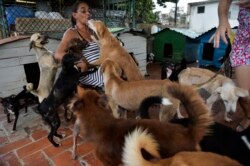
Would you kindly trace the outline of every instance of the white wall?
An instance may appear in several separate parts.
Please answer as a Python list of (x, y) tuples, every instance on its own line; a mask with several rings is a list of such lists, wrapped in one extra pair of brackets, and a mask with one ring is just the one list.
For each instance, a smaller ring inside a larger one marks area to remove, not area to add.
[[(207, 31), (214, 27), (217, 27), (218, 25), (218, 15), (217, 11), (218, 7), (218, 2), (210, 2), (212, 3), (207, 3), (201, 4), (203, 3), (195, 4), (191, 4), (190, 8), (189, 19), (189, 28), (193, 30), (198, 33), (202, 33)], [(239, 25), (237, 19), (239, 7), (234, 4), (232, 4), (230, 8), (230, 10), (231, 16), (229, 20), (232, 27)], [(205, 12), (203, 13), (197, 13), (197, 8), (200, 6), (205, 6)]]

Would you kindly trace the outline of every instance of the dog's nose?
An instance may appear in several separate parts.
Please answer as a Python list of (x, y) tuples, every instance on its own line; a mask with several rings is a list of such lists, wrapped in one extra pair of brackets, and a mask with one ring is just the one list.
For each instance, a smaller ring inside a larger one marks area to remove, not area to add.
[(230, 115), (233, 115), (234, 113), (235, 112), (231, 110), (227, 113)]

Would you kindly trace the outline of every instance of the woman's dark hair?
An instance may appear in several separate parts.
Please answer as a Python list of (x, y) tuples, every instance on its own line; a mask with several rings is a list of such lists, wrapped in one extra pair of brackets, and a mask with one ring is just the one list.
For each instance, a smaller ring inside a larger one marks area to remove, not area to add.
[[(80, 4), (84, 3), (88, 5), (90, 4), (86, 1), (81, 0), (83, 1), (79, 0), (77, 0), (72, 6), (72, 12), (76, 13), (78, 9)], [(76, 24), (76, 21), (74, 17), (71, 15), (71, 22), (73, 28)]]

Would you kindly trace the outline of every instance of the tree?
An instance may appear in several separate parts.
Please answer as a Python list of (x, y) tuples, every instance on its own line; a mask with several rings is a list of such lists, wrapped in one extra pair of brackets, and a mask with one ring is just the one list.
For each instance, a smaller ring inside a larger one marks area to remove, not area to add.
[(177, 18), (177, 5), (179, 0), (157, 0), (157, 3), (161, 6), (165, 7), (167, 6), (163, 3), (170, 2), (175, 3), (175, 16), (174, 21), (176, 26)]
[(138, 20), (138, 18), (143, 20), (144, 22), (149, 23), (153, 23), (158, 21), (159, 19), (158, 14), (157, 16), (154, 12), (153, 14), (153, 8), (154, 10), (155, 6), (152, 0), (136, 0), (135, 3), (135, 16)]

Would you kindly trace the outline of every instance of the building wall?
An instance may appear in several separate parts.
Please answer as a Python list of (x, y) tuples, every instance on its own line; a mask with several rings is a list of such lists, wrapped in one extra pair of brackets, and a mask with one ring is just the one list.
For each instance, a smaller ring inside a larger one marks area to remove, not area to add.
[[(217, 1), (207, 2), (207, 1), (203, 3), (202, 2), (196, 3), (190, 3), (189, 10), (189, 17), (191, 18), (188, 18), (189, 22), (189, 26), (190, 28), (198, 33), (202, 33), (207, 31), (214, 27), (217, 27), (218, 25), (218, 16), (217, 12), (218, 8), (218, 3)], [(237, 19), (239, 7), (237, 6), (233, 3), (230, 8), (229, 13), (230, 11), (230, 16), (229, 20), (232, 27), (239, 25)], [(197, 10), (199, 6), (205, 6), (205, 12), (203, 13), (197, 13)]]

